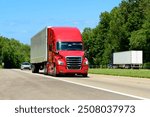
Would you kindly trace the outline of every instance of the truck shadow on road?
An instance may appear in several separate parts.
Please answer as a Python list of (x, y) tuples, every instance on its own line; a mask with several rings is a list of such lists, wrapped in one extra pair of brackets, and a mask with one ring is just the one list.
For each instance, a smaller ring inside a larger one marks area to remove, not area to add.
[(85, 77), (84, 77), (81, 75), (69, 75), (71, 74), (63, 75), (64, 74), (57, 76), (50, 75), (46, 75), (42, 72), (37, 73), (40, 74), (41, 74), (45, 76), (48, 76), (56, 78), (80, 78), (84, 79), (82, 78), (86, 79), (91, 78), (89, 76)]

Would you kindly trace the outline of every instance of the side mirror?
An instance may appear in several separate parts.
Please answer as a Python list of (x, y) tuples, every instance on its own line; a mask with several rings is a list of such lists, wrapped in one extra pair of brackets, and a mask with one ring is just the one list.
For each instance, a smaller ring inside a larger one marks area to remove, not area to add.
[(55, 51), (55, 54), (59, 54), (59, 52), (57, 51)]

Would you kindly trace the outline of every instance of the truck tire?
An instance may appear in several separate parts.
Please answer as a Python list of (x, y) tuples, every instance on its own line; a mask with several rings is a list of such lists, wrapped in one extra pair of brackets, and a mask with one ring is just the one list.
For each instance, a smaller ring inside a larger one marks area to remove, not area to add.
[(38, 73), (39, 71), (38, 65), (32, 65), (32, 73)]
[(37, 64), (35, 67), (35, 73), (39, 73), (39, 66)]
[(48, 75), (48, 70), (46, 64), (44, 64), (44, 74), (47, 75)]
[(87, 72), (86, 74), (82, 74), (83, 77), (87, 77), (88, 76)]
[(32, 65), (32, 69), (31, 67), (32, 70), (32, 73), (35, 73), (35, 65)]
[(57, 70), (55, 65), (54, 69), (53, 76), (58, 77), (59, 75), (58, 73), (57, 75)]

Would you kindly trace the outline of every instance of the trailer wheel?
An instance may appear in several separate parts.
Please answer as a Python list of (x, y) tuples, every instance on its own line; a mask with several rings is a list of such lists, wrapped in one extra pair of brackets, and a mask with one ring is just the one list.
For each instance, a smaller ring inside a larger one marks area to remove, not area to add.
[(39, 71), (39, 69), (38, 65), (32, 65), (32, 73), (38, 73)]
[(48, 73), (47, 65), (45, 63), (44, 65), (44, 74), (47, 75)]
[(32, 73), (36, 73), (35, 70), (36, 72), (35, 67), (35, 65), (32, 65), (32, 69), (31, 67), (32, 71)]
[(35, 70), (36, 72), (34, 73), (39, 73), (39, 67), (40, 66), (36, 65)]

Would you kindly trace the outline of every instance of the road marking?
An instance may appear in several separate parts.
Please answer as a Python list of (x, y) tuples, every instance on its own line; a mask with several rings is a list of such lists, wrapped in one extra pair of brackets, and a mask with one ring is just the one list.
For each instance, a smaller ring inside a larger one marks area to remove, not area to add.
[[(91, 88), (104, 91), (117, 94), (120, 95), (126, 96), (129, 97), (136, 98), (142, 100), (148, 100), (150, 99), (138, 96), (133, 95), (120, 92), (107, 89), (103, 88), (97, 87), (94, 86), (81, 83), (70, 81), (60, 78), (51, 76), (47, 76), (42, 74), (34, 74), (30, 72), (25, 71), (21, 71), (19, 72), (27, 73), (33, 75), (41, 76), (46, 78), (51, 79), (59, 80), (65, 82), (74, 84), (82, 86)], [(19, 71), (17, 70), (16, 70), (14, 71)]]

